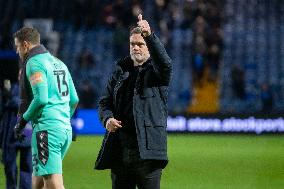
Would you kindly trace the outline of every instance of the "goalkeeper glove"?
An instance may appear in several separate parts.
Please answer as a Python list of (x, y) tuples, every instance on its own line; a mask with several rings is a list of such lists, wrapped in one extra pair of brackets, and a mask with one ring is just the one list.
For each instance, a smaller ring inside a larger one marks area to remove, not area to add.
[(17, 124), (15, 125), (14, 130), (14, 134), (15, 138), (21, 142), (24, 140), (25, 136), (23, 133), (23, 131), (27, 122), (22, 116), (18, 116)]

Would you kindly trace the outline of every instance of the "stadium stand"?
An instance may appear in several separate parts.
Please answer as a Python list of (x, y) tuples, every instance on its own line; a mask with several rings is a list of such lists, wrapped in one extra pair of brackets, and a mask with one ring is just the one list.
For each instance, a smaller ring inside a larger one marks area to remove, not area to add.
[[(195, 0), (191, 1), (183, 0), (158, 0), (132, 1), (128, 0), (102, 1), (82, 0), (60, 1), (50, 0), (42, 1), (30, 0), (19, 3), (15, 0), (6, 1), (0, 0), (0, 29), (0, 50), (12, 50), (12, 33), (22, 25), (25, 19), (36, 18), (53, 19), (53, 31), (59, 33), (59, 39), (55, 35), (53, 42), (57, 40), (59, 45), (57, 56), (65, 62), (75, 76), (76, 84), (80, 92), (80, 96), (88, 95), (97, 99), (112, 70), (116, 60), (128, 54), (128, 32), (130, 27), (136, 24), (136, 15), (143, 10), (144, 17), (149, 20), (154, 31), (160, 35), (173, 60), (174, 65), (173, 76), (169, 98), (169, 109), (171, 113), (210, 113), (214, 112), (229, 113), (246, 113), (257, 112), (266, 110), (279, 112), (284, 110), (284, 13), (284, 4), (279, 0), (264, 0), (260, 1), (252, 0), (244, 1), (224, 0), (220, 1), (214, 0)], [(96, 102), (91, 102), (92, 106), (96, 107)], [(90, 103), (81, 103), (82, 107)]]
[[(283, 52), (284, 38), (283, 34), (284, 8), (283, 4), (278, 1), (253, 1), (255, 0), (237, 2), (232, 0), (227, 0), (225, 6), (225, 13), (226, 21), (223, 27), (224, 35), (224, 49), (223, 62), (221, 70), (221, 110), (224, 112), (239, 112), (248, 113), (262, 111), (261, 85), (265, 84), (269, 85), (272, 95), (274, 103), (272, 108), (276, 111), (283, 111), (283, 89)], [(237, 66), (244, 73), (240, 75), (244, 81), (244, 94), (243, 98), (239, 98), (234, 92), (234, 79), (231, 73)]]

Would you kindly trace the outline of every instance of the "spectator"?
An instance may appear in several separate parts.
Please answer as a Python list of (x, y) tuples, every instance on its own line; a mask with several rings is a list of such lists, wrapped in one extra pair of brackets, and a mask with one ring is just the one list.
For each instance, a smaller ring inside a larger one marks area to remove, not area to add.
[(84, 108), (94, 108), (96, 104), (97, 98), (97, 92), (99, 88), (98, 84), (100, 79), (100, 75), (98, 70), (96, 70), (96, 64), (95, 59), (92, 53), (88, 50), (84, 48), (81, 52), (78, 57), (78, 64), (76, 70), (75, 77), (76, 75), (76, 81), (75, 81), (77, 86), (80, 99), (79, 107)]
[(261, 96), (262, 108), (262, 112), (266, 113), (270, 113), (272, 111), (273, 103), (273, 97), (271, 88), (267, 83), (263, 83), (261, 86)]
[(87, 80), (86, 79), (83, 83), (82, 81), (82, 86), (79, 86), (79, 98), (81, 99), (79, 104), (80, 108), (84, 108), (88, 109), (95, 108), (96, 106), (97, 98), (98, 100), (97, 94), (94, 88), (93, 88), (91, 83)]
[(220, 50), (218, 46), (218, 45), (215, 44), (210, 47), (209, 48), (207, 56), (207, 60), (210, 68), (210, 74), (209, 79), (212, 81), (216, 81), (218, 73), (220, 60)]
[(195, 83), (201, 84), (201, 80), (203, 76), (204, 72), (205, 64), (204, 65), (205, 58), (206, 46), (204, 42), (204, 38), (200, 35), (194, 39), (194, 44), (193, 44), (195, 49), (193, 51), (193, 58), (192, 62), (193, 74), (193, 79)]
[(231, 72), (232, 87), (234, 95), (238, 98), (242, 100), (244, 100), (246, 95), (245, 92), (245, 74), (243, 69), (237, 65), (235, 65), (237, 64), (233, 65)]

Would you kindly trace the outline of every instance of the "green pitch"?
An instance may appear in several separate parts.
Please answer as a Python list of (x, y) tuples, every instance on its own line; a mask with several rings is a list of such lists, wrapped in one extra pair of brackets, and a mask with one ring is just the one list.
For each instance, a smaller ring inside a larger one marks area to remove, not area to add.
[[(168, 145), (170, 162), (163, 173), (161, 187), (163, 189), (284, 189), (284, 137), (281, 135), (251, 135), (195, 134), (189, 134), (187, 135), (169, 135), (169, 140)], [(66, 189), (107, 189), (111, 188), (111, 184), (109, 171), (97, 171), (93, 170), (95, 159), (103, 137), (97, 136), (81, 136), (72, 144), (71, 148), (64, 161), (64, 180)], [(3, 167), (1, 164), (0, 169), (0, 188), (4, 188), (4, 182)]]

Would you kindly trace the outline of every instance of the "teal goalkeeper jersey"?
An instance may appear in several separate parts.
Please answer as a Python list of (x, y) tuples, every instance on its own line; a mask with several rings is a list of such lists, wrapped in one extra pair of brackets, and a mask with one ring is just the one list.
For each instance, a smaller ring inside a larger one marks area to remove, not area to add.
[(28, 80), (31, 87), (30, 94), (31, 92), (33, 98), (26, 112), (24, 113), (23, 118), (28, 121), (31, 121), (35, 124), (40, 124), (47, 127), (54, 126), (58, 126), (63, 127), (70, 128), (70, 119), (74, 112), (76, 107), (79, 100), (74, 86), (72, 78), (65, 64), (61, 61), (49, 53), (45, 53), (36, 55), (29, 59), (26, 66), (26, 75)]

